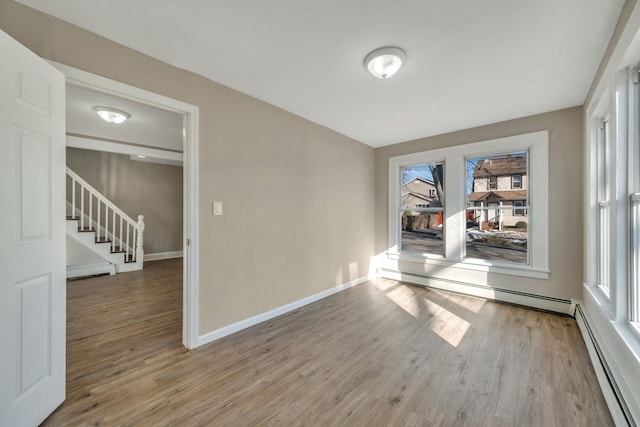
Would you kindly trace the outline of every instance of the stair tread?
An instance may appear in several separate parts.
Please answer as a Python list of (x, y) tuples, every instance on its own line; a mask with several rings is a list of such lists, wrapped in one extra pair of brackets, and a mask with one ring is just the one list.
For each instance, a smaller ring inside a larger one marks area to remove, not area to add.
[(95, 232), (95, 229), (93, 228), (87, 228), (89, 227), (81, 228), (79, 226), (78, 231), (79, 232)]

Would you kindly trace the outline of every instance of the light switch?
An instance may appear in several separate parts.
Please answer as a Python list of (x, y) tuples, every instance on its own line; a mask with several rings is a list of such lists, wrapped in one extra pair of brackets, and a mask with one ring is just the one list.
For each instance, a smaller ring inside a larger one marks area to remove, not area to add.
[(222, 207), (222, 202), (218, 201), (214, 201), (213, 204), (213, 215), (221, 215), (223, 214)]

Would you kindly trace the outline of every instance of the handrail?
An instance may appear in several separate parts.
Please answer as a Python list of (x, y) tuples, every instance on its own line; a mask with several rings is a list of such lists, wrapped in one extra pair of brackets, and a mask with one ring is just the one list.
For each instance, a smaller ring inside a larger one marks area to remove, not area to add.
[[(138, 268), (142, 268), (144, 255), (143, 244), (143, 235), (145, 227), (143, 215), (139, 215), (136, 222), (113, 203), (67, 166), (66, 172), (71, 181), (71, 217), (76, 219), (76, 205), (78, 201), (76, 195), (76, 187), (80, 185), (79, 210), (80, 229), (85, 229), (85, 215), (89, 217), (90, 227), (95, 223), (97, 226), (95, 232), (98, 241), (111, 240), (111, 252), (124, 251), (126, 262), (132, 261), (136, 262)], [(94, 199), (95, 198), (96, 214), (94, 217)], [(84, 194), (88, 193), (88, 206)], [(104, 214), (101, 213), (104, 204)], [(88, 207), (88, 214), (84, 210)], [(104, 233), (104, 240), (101, 238)]]
[(132, 225), (137, 224), (137, 221), (133, 219), (125, 213), (97, 190), (83, 179), (76, 173), (68, 167), (66, 167), (67, 174), (71, 177), (83, 187), (87, 188), (95, 197), (99, 198), (102, 202)]

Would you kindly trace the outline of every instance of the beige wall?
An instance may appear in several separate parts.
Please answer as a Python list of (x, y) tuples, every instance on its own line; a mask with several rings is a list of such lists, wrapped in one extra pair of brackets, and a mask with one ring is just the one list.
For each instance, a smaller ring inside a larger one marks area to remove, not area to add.
[(376, 167), (376, 205), (375, 209), (376, 253), (380, 254), (386, 252), (388, 239), (387, 219), (388, 189), (388, 166), (390, 157), (400, 155), (543, 130), (549, 130), (550, 230), (550, 264), (551, 274), (549, 280), (532, 279), (496, 274), (488, 276), (487, 283), (496, 287), (562, 298), (580, 298), (582, 279), (582, 215), (583, 185), (582, 181), (583, 137), (583, 126), (582, 107), (567, 109), (427, 138), (376, 149), (375, 157)]
[[(367, 275), (374, 245), (373, 203), (374, 197), (374, 149), (192, 73), (174, 67), (8, 0), (0, 0), (0, 28), (42, 57), (196, 105), (200, 108), (199, 197), (200, 201), (199, 328), (202, 334), (325, 290), (339, 284)], [(213, 217), (210, 211), (213, 200), (224, 202), (224, 215)]]
[(67, 148), (67, 166), (113, 202), (128, 215), (135, 220), (139, 214), (145, 215), (144, 254), (150, 254), (182, 250), (182, 211), (183, 207), (182, 196), (183, 190), (182, 179), (183, 167), (131, 160), (130, 156), (126, 155), (73, 148)]

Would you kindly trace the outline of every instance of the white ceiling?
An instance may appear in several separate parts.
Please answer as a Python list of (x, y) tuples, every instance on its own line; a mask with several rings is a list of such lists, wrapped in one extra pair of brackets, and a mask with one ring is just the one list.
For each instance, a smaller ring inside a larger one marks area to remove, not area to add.
[[(23, 3), (171, 64), (195, 72), (375, 147), (582, 104), (621, 10), (623, 0), (398, 0), (391, 2), (364, 0), (326, 0), (320, 1), (280, 0), (135, 0), (85, 1), (17, 0)], [(407, 63), (393, 79), (382, 81), (369, 76), (361, 63), (369, 51), (385, 45), (401, 46), (407, 52)]]
[[(67, 133), (136, 144), (183, 152), (183, 116), (180, 114), (77, 86), (66, 85), (66, 119)], [(103, 106), (115, 108), (129, 113), (131, 117), (122, 124), (110, 124), (102, 120), (92, 109), (96, 106)]]

